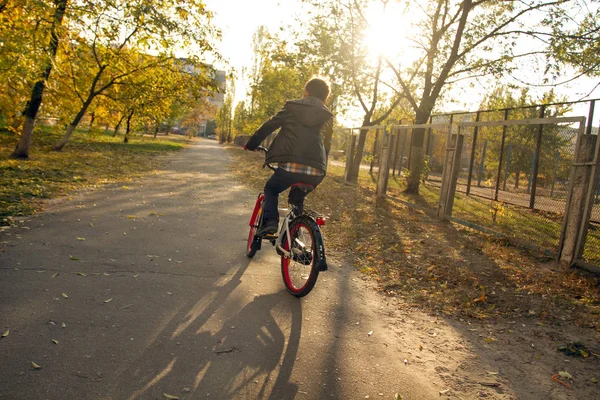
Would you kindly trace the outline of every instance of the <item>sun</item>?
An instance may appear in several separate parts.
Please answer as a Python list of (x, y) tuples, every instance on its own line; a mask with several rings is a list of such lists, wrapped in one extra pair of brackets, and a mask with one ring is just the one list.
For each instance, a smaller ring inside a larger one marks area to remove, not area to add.
[(374, 3), (365, 10), (364, 16), (367, 21), (368, 27), (364, 33), (363, 38), (363, 43), (367, 49), (371, 58), (377, 59), (381, 56), (386, 57), (392, 57), (398, 54), (413, 53), (414, 51), (407, 38), (411, 28), (411, 24), (409, 19), (399, 3), (388, 3), (385, 8), (379, 3)]

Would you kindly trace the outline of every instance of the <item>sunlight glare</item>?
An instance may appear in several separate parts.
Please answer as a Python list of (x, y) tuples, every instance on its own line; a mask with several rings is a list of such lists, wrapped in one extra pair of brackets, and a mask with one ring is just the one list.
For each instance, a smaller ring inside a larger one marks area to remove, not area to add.
[(395, 40), (399, 33), (398, 24), (394, 24), (394, 20), (398, 21), (398, 13), (388, 8), (384, 11), (380, 4), (378, 8), (374, 6), (367, 9), (366, 16), (369, 26), (366, 31), (363, 39), (370, 55), (375, 58), (382, 56), (388, 56), (393, 54), (397, 49), (397, 41)]

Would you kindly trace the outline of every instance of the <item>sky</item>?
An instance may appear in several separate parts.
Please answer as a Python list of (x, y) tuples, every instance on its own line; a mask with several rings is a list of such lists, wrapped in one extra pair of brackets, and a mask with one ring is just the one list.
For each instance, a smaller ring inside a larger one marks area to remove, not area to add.
[[(242, 70), (251, 66), (253, 57), (252, 44), (252, 37), (260, 25), (264, 25), (272, 32), (279, 32), (280, 27), (293, 23), (296, 17), (303, 14), (301, 0), (205, 0), (208, 9), (215, 13), (214, 24), (222, 30), (222, 42), (218, 46), (224, 58), (229, 60), (229, 64), (216, 65), (219, 69), (223, 69), (229, 72), (233, 68), (237, 75), (234, 105), (245, 98), (248, 87), (248, 81), (242, 78)], [(461, 101), (441, 107), (446, 112), (457, 110), (476, 109), (486, 89), (487, 84), (476, 81), (474, 87), (467, 86), (452, 96)], [(596, 78), (592, 79), (580, 79), (570, 84), (556, 87), (555, 91), (559, 94), (564, 95), (571, 101), (580, 99), (590, 92), (598, 83), (600, 79)], [(384, 30), (376, 35), (373, 42), (377, 43), (377, 36), (391, 37), (397, 31), (398, 21), (386, 21), (376, 14), (381, 10), (374, 10), (375, 16), (369, 16), (382, 23), (374, 24), (374, 29)], [(529, 90), (531, 94), (547, 92), (551, 87), (540, 87)], [(600, 97), (600, 88), (596, 88), (587, 98), (595, 98)], [(408, 47), (406, 42), (402, 43), (394, 43), (402, 47), (402, 53), (406, 54)], [(388, 8), (394, 5), (394, 2), (389, 2)], [(391, 42), (385, 40), (387, 47)]]
[(215, 65), (228, 71), (234, 67), (238, 78), (236, 82), (236, 93), (234, 99), (234, 104), (244, 99), (248, 86), (248, 81), (241, 79), (242, 68), (251, 66), (253, 57), (252, 44), (252, 37), (260, 25), (266, 26), (270, 31), (275, 32), (281, 26), (293, 21), (295, 17), (300, 11), (301, 5), (299, 1), (293, 0), (205, 0), (208, 9), (215, 13), (214, 24), (222, 30), (222, 41), (219, 48), (223, 57), (229, 60), (229, 65)]

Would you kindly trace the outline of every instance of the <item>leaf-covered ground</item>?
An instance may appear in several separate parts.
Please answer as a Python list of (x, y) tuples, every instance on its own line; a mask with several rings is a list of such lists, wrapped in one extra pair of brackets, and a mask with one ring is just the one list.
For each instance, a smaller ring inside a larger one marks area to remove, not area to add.
[[(380, 290), (391, 296), (396, 296), (419, 308), (453, 317), (469, 317), (482, 320), (493, 318), (533, 318), (540, 324), (558, 325), (567, 323), (600, 330), (600, 279), (577, 270), (570, 270), (549, 259), (491, 236), (439, 220), (425, 208), (422, 212), (389, 198), (376, 205), (374, 191), (344, 184), (340, 169), (332, 168), (326, 180), (307, 199), (307, 206), (329, 216), (325, 229), (327, 250), (343, 253), (356, 267), (376, 281)], [(240, 179), (257, 191), (261, 190), (270, 171), (260, 168), (264, 156), (231, 148), (230, 152), (235, 161), (233, 171)], [(422, 199), (414, 198), (414, 202), (427, 205)]]
[(161, 155), (182, 149), (185, 144), (185, 138), (178, 136), (160, 137), (156, 139), (148, 136), (132, 136), (127, 144), (123, 143), (123, 136), (115, 137), (95, 131), (80, 130), (75, 132), (67, 146), (60, 152), (52, 151), (51, 146), (60, 138), (62, 133), (59, 129), (48, 127), (38, 127), (35, 131), (29, 160), (15, 160), (9, 158), (19, 138), (11, 132), (0, 130), (0, 225), (10, 224), (13, 217), (33, 214), (42, 207), (41, 200), (65, 195), (76, 189), (116, 181), (126, 181), (152, 171), (161, 162)]

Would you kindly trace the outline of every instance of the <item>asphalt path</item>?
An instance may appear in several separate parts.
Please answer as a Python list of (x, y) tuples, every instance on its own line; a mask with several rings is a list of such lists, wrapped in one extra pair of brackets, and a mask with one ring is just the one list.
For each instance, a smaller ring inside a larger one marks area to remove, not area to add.
[(439, 398), (440, 387), (411, 364), (405, 365), (403, 351), (396, 342), (399, 333), (390, 328), (389, 303), (372, 289), (355, 270), (331, 254), (329, 271), (321, 274), (312, 294), (299, 300), (286, 293), (280, 274), (280, 260), (268, 244), (251, 260), (245, 256), (247, 224), (256, 194), (232, 178), (228, 171), (228, 153), (214, 141), (198, 139), (186, 150), (171, 156), (163, 168), (138, 181), (104, 186), (51, 202), (44, 213), (23, 220), (0, 234), (0, 336), (0, 393), (1, 399), (165, 399), (168, 395), (186, 399), (393, 399), (397, 392), (405, 399)]

